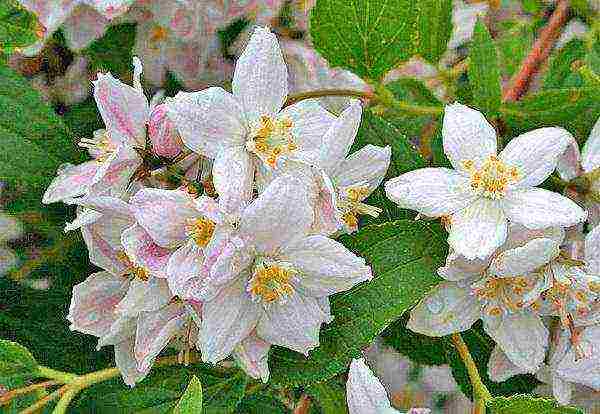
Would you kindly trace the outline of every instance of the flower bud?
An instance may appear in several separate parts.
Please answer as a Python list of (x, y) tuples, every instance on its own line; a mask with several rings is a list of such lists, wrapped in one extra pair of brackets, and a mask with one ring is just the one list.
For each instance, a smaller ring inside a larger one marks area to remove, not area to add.
[(162, 104), (155, 107), (150, 116), (148, 127), (148, 133), (152, 144), (153, 150), (157, 155), (171, 158), (177, 156), (181, 151), (183, 143), (173, 123), (168, 117), (166, 105)]

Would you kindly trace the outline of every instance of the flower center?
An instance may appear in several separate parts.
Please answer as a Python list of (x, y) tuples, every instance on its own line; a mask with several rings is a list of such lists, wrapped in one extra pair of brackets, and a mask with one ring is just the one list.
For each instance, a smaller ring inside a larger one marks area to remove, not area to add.
[(291, 120), (286, 118), (282, 119), (273, 119), (268, 116), (261, 116), (258, 127), (250, 134), (250, 137), (246, 144), (247, 149), (253, 152), (264, 162), (272, 168), (275, 168), (278, 159), (281, 155), (291, 153), (297, 149), (291, 129), (293, 125)]
[(199, 247), (206, 247), (213, 235), (215, 228), (215, 223), (207, 218), (201, 217), (202, 218), (190, 219), (188, 222), (187, 228), (190, 236), (195, 242)]
[(483, 163), (479, 169), (475, 168), (475, 163), (471, 160), (466, 160), (462, 162), (464, 168), (469, 172), (471, 187), (474, 191), (487, 197), (493, 199), (499, 199), (504, 197), (506, 193), (509, 184), (514, 184), (520, 179), (520, 175), (516, 167), (509, 167), (495, 155), (490, 155)]
[(168, 36), (168, 31), (165, 27), (158, 25), (151, 29), (150, 36), (149, 38), (151, 42), (160, 42), (165, 40)]
[(362, 202), (370, 193), (369, 187), (359, 185), (358, 186), (350, 187), (343, 190), (341, 192), (338, 203), (340, 209), (342, 213), (341, 218), (342, 220), (351, 231), (355, 231), (358, 226), (358, 215), (368, 215), (374, 217), (378, 217), (382, 210), (380, 208), (372, 206)]
[(275, 263), (260, 262), (256, 265), (252, 276), (249, 282), (247, 289), (252, 296), (254, 300), (260, 300), (267, 304), (284, 299), (294, 293), (294, 288), (291, 282), (292, 278), (298, 273), (294, 268), (288, 265)]
[(98, 162), (102, 162), (106, 160), (116, 149), (116, 147), (111, 141), (106, 130), (99, 130), (94, 133), (94, 138), (83, 138), (79, 141), (78, 146), (82, 147), (87, 149), (91, 154)]
[(500, 316), (506, 311), (515, 312), (526, 306), (523, 300), (523, 296), (534, 288), (534, 284), (526, 278), (521, 276), (516, 277), (498, 278), (491, 277), (472, 286), (472, 293), (482, 302), (486, 305), (484, 307), (490, 316)]
[(123, 263), (127, 268), (126, 274), (134, 277), (143, 281), (148, 281), (150, 275), (148, 270), (144, 267), (135, 264), (124, 251), (119, 251), (116, 255), (117, 259)]

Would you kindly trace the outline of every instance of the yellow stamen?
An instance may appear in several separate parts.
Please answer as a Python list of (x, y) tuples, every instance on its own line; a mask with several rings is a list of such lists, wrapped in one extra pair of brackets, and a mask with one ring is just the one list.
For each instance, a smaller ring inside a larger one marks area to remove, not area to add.
[(287, 266), (283, 266), (276, 264), (268, 264), (264, 263), (257, 266), (249, 283), (248, 290), (254, 298), (259, 298), (268, 304), (290, 295), (294, 293), (294, 289), (291, 283), (292, 278), (297, 272), (293, 269)]
[(248, 150), (252, 151), (267, 164), (272, 168), (276, 167), (278, 158), (285, 154), (295, 151), (297, 148), (291, 129), (293, 126), (292, 120), (286, 118), (280, 119), (274, 119), (268, 116), (262, 115), (259, 120), (259, 124), (254, 131), (250, 134), (250, 138), (247, 143)]
[(471, 188), (475, 191), (489, 198), (496, 199), (503, 198), (506, 194), (509, 184), (515, 184), (521, 177), (516, 167), (510, 167), (494, 155), (490, 155), (483, 163), (479, 169), (477, 169), (473, 160), (464, 160), (462, 164), (465, 170), (469, 172), (471, 181)]
[(202, 217), (201, 218), (191, 219), (188, 222), (188, 231), (191, 237), (199, 247), (206, 247), (213, 235), (216, 226), (214, 222), (206, 218)]

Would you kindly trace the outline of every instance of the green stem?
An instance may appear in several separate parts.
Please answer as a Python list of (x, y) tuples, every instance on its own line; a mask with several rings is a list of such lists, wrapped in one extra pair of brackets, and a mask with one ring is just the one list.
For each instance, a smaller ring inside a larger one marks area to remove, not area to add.
[(370, 99), (374, 98), (374, 94), (362, 91), (346, 89), (329, 89), (327, 90), (319, 90), (307, 92), (300, 93), (288, 96), (287, 100), (283, 106), (289, 106), (298, 102), (306, 99), (337, 96), (340, 97), (352, 97), (359, 98)]
[(69, 388), (62, 396), (56, 405), (51, 414), (62, 414), (66, 413), (66, 411), (70, 403), (77, 394), (81, 389), (75, 388)]
[(62, 383), (69, 383), (75, 380), (75, 379), (79, 377), (75, 374), (65, 372), (56, 370), (43, 366), (39, 366), (38, 369), (41, 377), (53, 379), (61, 382)]
[(473, 414), (485, 414), (485, 405), (486, 401), (491, 400), (492, 397), (489, 391), (481, 379), (478, 370), (467, 346), (458, 332), (451, 335), (452, 341), (458, 353), (466, 367), (473, 388), (474, 400), (474, 407)]
[(416, 115), (429, 115), (438, 116), (442, 114), (444, 110), (444, 108), (440, 106), (429, 106), (417, 105), (402, 101), (400, 101), (393, 99), (390, 103), (391, 108), (400, 112), (404, 112)]

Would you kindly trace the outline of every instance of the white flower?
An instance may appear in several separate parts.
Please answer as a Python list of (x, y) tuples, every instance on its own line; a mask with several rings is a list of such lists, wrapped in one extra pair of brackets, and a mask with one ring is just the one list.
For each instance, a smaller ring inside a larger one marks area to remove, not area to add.
[(249, 336), (253, 335), (270, 344), (280, 345), (305, 354), (318, 345), (320, 325), (331, 321), (327, 296), (349, 289), (356, 284), (371, 278), (371, 271), (364, 260), (354, 255), (339, 243), (323, 236), (308, 234), (314, 216), (303, 183), (292, 177), (284, 175), (275, 179), (256, 200), (242, 212), (239, 224), (239, 239), (241, 243), (234, 256), (223, 265), (236, 270), (226, 283), (219, 279), (198, 279), (199, 284), (209, 284), (207, 291), (212, 293), (199, 299), (203, 300), (203, 316), (199, 345), (204, 361), (215, 362), (224, 359)]
[(288, 93), (287, 70), (276, 37), (268, 29), (257, 27), (236, 65), (232, 86), (233, 94), (216, 87), (193, 93), (179, 93), (170, 104), (169, 115), (178, 129), (184, 144), (195, 152), (214, 159), (213, 174), (215, 187), (220, 197), (235, 200), (246, 198), (252, 192), (255, 170), (260, 174), (270, 170), (281, 168), (283, 160), (299, 158), (305, 152), (316, 151), (321, 143), (321, 137), (335, 118), (313, 100), (306, 100), (282, 109)]
[(508, 238), (504, 246), (488, 260), (471, 262), (453, 252), (448, 257), (446, 266), (438, 270), (439, 275), (449, 280), (439, 285), (412, 310), (408, 326), (413, 331), (431, 336), (442, 336), (467, 330), (479, 319), (483, 319), (484, 329), (504, 352), (512, 363), (527, 372), (535, 372), (543, 361), (548, 340), (548, 331), (533, 306), (547, 286), (545, 279), (537, 270), (557, 257), (564, 234), (560, 229), (550, 229), (542, 231), (530, 231), (518, 225), (511, 224)]
[[(349, 414), (402, 414), (398, 411), (391, 407), (390, 401), (384, 388), (380, 381), (374, 375), (366, 364), (363, 358), (352, 360), (348, 376), (346, 394), (346, 398), (348, 406)], [(431, 410), (420, 408), (413, 408), (406, 414), (429, 414)]]
[(555, 169), (559, 156), (565, 151), (572, 137), (566, 130), (559, 128), (540, 128), (516, 137), (497, 155), (496, 133), (480, 112), (459, 104), (453, 104), (446, 107), (442, 130), (445, 152), (454, 168), (427, 168), (411, 171), (385, 183), (387, 196), (401, 207), (413, 209), (427, 216), (438, 217), (451, 214), (451, 225), (448, 242), (455, 251), (469, 259), (484, 259), (505, 241), (507, 233), (507, 222), (512, 221), (531, 229), (539, 229), (554, 226), (569, 226), (585, 221), (586, 213), (572, 201), (558, 194), (534, 187), (543, 182)]

